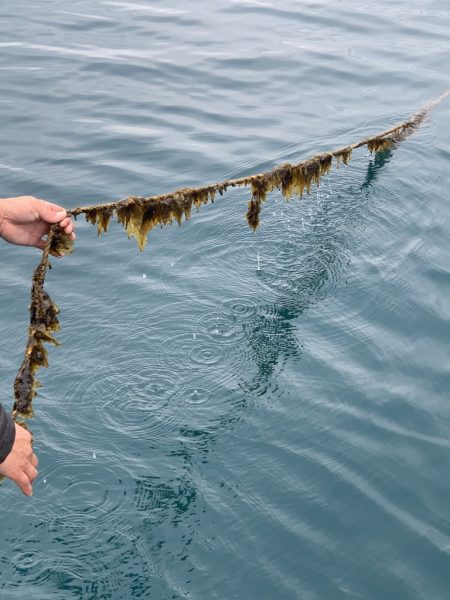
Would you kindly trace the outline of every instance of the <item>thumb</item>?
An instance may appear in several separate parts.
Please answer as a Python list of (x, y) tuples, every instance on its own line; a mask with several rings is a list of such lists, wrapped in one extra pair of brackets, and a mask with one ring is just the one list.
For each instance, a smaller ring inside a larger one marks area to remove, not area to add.
[(54, 224), (59, 222), (64, 219), (67, 215), (66, 211), (63, 207), (40, 200), (36, 208), (38, 212), (40, 219), (48, 223)]

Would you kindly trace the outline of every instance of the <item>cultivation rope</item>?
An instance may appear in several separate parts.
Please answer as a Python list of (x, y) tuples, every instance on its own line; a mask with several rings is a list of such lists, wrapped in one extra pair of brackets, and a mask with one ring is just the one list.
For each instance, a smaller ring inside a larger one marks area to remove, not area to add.
[[(180, 224), (190, 216), (193, 205), (198, 207), (213, 201), (218, 192), (222, 196), (229, 188), (251, 186), (252, 195), (248, 205), (247, 220), (252, 229), (258, 228), (261, 206), (270, 192), (278, 188), (286, 199), (309, 193), (313, 184), (319, 185), (321, 178), (330, 171), (334, 158), (338, 167), (340, 162), (348, 164), (353, 150), (366, 146), (371, 153), (391, 149), (417, 129), (432, 108), (450, 94), (450, 88), (437, 99), (428, 103), (422, 110), (407, 120), (379, 134), (333, 151), (320, 154), (297, 164), (284, 164), (266, 172), (194, 188), (185, 188), (161, 195), (147, 197), (133, 196), (111, 203), (74, 208), (67, 213), (75, 217), (84, 214), (88, 222), (97, 225), (99, 235), (107, 230), (112, 216), (125, 227), (129, 237), (135, 237), (141, 251), (145, 247), (149, 231), (158, 225), (163, 226), (176, 221)], [(30, 323), (24, 359), (14, 382), (14, 398), (13, 415), (16, 421), (33, 416), (32, 401), (40, 384), (36, 378), (37, 371), (43, 366), (48, 367), (46, 343), (59, 345), (53, 334), (60, 330), (58, 318), (59, 310), (44, 289), (45, 278), (49, 265), (49, 255), (71, 252), (71, 241), (54, 225), (50, 231), (41, 260), (33, 275), (31, 292)]]

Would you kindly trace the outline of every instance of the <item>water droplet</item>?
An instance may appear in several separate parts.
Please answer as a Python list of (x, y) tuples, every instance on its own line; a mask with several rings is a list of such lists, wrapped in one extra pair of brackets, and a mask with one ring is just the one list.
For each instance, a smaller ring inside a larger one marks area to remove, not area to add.
[(170, 268), (171, 266), (173, 269), (174, 265), (174, 262), (171, 262), (170, 264)]
[(143, 279), (146, 279), (147, 277), (147, 276), (145, 273), (142, 275)]
[(194, 333), (193, 334), (193, 339), (195, 340), (196, 339), (196, 335), (198, 334)]
[(45, 484), (46, 484), (47, 481), (45, 477), (43, 480), (44, 485)]
[(94, 459), (96, 459), (96, 454), (97, 453), (93, 452), (92, 457)]
[(191, 389), (186, 390), (185, 397), (187, 403), (193, 405), (200, 405), (204, 404), (209, 400), (210, 394), (208, 390), (199, 388), (197, 389)]

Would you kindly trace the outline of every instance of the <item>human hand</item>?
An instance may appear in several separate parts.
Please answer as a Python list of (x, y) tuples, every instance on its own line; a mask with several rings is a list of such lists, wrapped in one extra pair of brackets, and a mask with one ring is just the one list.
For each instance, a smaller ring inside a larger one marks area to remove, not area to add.
[(43, 237), (49, 233), (51, 225), (56, 224), (73, 240), (75, 240), (74, 225), (64, 208), (59, 206), (31, 196), (23, 196), (15, 198), (0, 198), (0, 236), (6, 241), (17, 245), (34, 246), (42, 250), (46, 247)]
[(33, 451), (32, 444), (32, 436), (28, 431), (15, 423), (15, 440), (11, 451), (4, 461), (0, 465), (0, 475), (10, 479), (22, 490), (23, 494), (30, 496), (32, 495), (32, 484), (38, 473), (37, 468), (38, 464), (38, 460)]

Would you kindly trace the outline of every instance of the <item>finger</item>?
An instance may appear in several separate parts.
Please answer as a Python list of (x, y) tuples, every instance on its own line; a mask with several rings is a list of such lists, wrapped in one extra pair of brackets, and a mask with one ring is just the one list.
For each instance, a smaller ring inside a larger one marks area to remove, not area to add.
[(22, 472), (19, 476), (13, 479), (18, 486), (20, 488), (24, 495), (29, 496), (33, 495), (32, 494), (32, 486), (30, 481), (28, 477), (25, 472)]
[(33, 467), (37, 468), (39, 463), (37, 456), (33, 453), (31, 457), (30, 456), (30, 461), (33, 466)]
[(35, 246), (35, 247), (41, 250), (44, 250), (46, 246), (46, 241), (42, 240), (44, 239), (40, 239), (34, 244)]
[(71, 235), (74, 229), (73, 224), (72, 222), (68, 222), (70, 223), (64, 227), (63, 226), (64, 231), (67, 235)]
[(67, 217), (67, 213), (65, 209), (58, 205), (47, 202), (43, 200), (38, 200), (36, 206), (40, 219), (49, 223), (58, 223)]
[(50, 253), (53, 257), (60, 258), (61, 258), (65, 255), (62, 253), (58, 253), (57, 251), (53, 250), (51, 250)]
[(30, 483), (32, 483), (36, 478), (38, 474), (38, 473), (37, 469), (30, 464), (26, 467), (26, 473), (29, 479)]
[(61, 221), (59, 223), (59, 227), (63, 229), (65, 229), (71, 222), (70, 217), (66, 217)]

